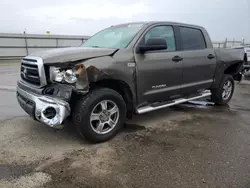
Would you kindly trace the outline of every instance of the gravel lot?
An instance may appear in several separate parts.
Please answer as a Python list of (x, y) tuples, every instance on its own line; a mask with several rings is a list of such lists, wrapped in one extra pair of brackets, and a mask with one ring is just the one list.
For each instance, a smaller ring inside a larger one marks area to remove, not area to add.
[(182, 105), (138, 116), (127, 122), (124, 129), (113, 140), (100, 144), (91, 144), (79, 138), (69, 121), (64, 130), (54, 130), (31, 119), (22, 111), (16, 102), (14, 89), (18, 74), (19, 67), (15, 64), (11, 65), (0, 65), (0, 188), (29, 188), (33, 187), (60, 188), (78, 187), (89, 188), (107, 187), (114, 188), (136, 187), (199, 188), (206, 187), (221, 188), (250, 188), (250, 86), (248, 80), (237, 85), (235, 94), (230, 104), (224, 107), (189, 105)]

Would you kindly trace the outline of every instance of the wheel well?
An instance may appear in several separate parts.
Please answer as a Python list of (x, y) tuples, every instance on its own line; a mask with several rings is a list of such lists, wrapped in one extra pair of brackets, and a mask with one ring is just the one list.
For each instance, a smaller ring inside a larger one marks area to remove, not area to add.
[(108, 79), (104, 79), (97, 82), (94, 82), (90, 83), (90, 88), (93, 89), (99, 87), (104, 87), (112, 89), (119, 93), (123, 98), (127, 106), (127, 117), (130, 118), (131, 118), (133, 113), (133, 109), (134, 105), (133, 104), (133, 98), (131, 90), (127, 83), (124, 82), (119, 80)]
[(229, 74), (233, 76), (238, 73), (239, 68), (240, 64), (236, 63), (237, 64), (234, 64), (228, 67), (224, 72), (225, 74)]

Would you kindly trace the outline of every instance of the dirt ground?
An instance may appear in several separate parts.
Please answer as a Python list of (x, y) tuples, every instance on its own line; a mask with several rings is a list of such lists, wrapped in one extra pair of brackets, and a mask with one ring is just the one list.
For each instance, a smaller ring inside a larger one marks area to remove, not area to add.
[[(0, 188), (45, 188), (93, 188), (103, 187), (116, 188), (142, 187), (177, 188), (218, 188), (250, 188), (250, 84), (247, 80), (240, 84), (236, 84), (236, 90), (233, 98), (229, 105), (224, 107), (191, 105), (181, 105), (135, 117), (127, 122), (123, 130), (113, 140), (100, 144), (91, 144), (79, 138), (70, 122), (68, 122), (64, 130), (55, 130), (45, 126), (31, 119), (21, 110), (16, 101), (14, 90), (5, 89), (4, 80), (0, 80), (0, 102), (1, 106), (0, 117)], [(11, 80), (11, 85), (18, 76), (16, 76), (16, 68), (10, 68), (10, 74), (2, 75), (2, 79)]]

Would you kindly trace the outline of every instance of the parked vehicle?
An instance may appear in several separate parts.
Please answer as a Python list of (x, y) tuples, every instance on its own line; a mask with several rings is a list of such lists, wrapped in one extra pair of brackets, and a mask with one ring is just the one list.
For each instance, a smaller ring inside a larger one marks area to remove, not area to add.
[[(246, 56), (245, 57), (246, 59), (244, 60), (250, 63), (250, 44), (249, 46), (245, 46), (244, 48)], [(250, 66), (249, 65), (249, 67), (250, 67)]]
[(243, 66), (244, 68), (244, 72), (246, 72), (250, 70), (250, 46), (246, 45), (248, 46), (241, 46), (233, 47), (231, 48), (238, 49), (244, 49), (245, 52), (244, 57), (244, 62)]
[(113, 137), (123, 125), (126, 118), (132, 118), (133, 114), (141, 114), (171, 106), (204, 97), (211, 96), (212, 101), (219, 105), (228, 104), (234, 92), (234, 80), (241, 80), (240, 72), (244, 61), (244, 51), (240, 49), (214, 49), (210, 38), (207, 32), (203, 27), (187, 24), (167, 22), (142, 22), (140, 23), (130, 23), (112, 26), (97, 33), (79, 47), (61, 48), (35, 53), (22, 59), (21, 64), (21, 78), (17, 85), (17, 98), (22, 108), (36, 120), (55, 128), (61, 128), (65, 119), (71, 116), (79, 134), (90, 141), (99, 142), (105, 141)]

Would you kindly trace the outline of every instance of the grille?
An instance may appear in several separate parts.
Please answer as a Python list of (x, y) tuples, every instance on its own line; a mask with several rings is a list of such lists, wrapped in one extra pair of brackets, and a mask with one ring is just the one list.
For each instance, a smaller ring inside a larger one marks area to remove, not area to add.
[(36, 60), (24, 59), (23, 59), (21, 63), (21, 77), (25, 82), (35, 85), (39, 86), (41, 85), (40, 81), (38, 65), (37, 66)]

